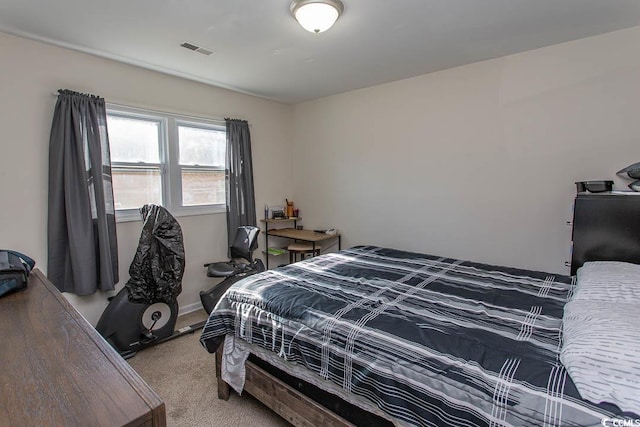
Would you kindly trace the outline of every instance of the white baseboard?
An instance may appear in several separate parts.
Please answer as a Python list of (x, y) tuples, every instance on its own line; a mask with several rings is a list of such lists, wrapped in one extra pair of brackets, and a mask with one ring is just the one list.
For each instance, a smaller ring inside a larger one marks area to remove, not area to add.
[(180, 305), (178, 314), (179, 316), (194, 312), (198, 310), (203, 309), (201, 302), (197, 302), (185, 306), (181, 306)]

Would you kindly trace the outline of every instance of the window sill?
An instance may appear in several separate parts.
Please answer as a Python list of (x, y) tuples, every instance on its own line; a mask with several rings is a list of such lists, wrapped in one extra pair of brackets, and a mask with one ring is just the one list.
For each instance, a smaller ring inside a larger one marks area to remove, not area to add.
[[(226, 213), (226, 206), (203, 206), (201, 207), (182, 208), (171, 213), (175, 218), (194, 216), (202, 215), (221, 214)], [(124, 210), (116, 211), (116, 223), (143, 221), (140, 212), (136, 209), (131, 209), (129, 210)]]

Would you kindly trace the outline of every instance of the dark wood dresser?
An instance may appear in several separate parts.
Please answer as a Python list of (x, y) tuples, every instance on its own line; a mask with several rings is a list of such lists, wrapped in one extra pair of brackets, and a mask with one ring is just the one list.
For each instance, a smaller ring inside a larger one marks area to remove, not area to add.
[(58, 291), (39, 270), (35, 269), (30, 276), (27, 290), (0, 298), (0, 426), (166, 426), (165, 406), (159, 397)]
[(602, 193), (578, 193), (575, 199), (572, 238), (572, 250), (571, 275), (576, 274), (578, 268), (582, 266), (586, 261), (621, 261), (633, 263), (640, 263), (640, 193), (632, 192), (604, 192)]

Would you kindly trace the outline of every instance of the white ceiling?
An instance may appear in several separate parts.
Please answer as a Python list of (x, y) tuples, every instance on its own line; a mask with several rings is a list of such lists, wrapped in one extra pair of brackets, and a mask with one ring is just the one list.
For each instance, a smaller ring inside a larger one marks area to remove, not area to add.
[[(0, 0), (0, 31), (44, 41), (183, 77), (287, 103), (295, 103), (470, 63), (629, 27), (640, 25), (640, 0), (343, 0), (346, 9), (333, 28), (322, 34), (312, 34), (302, 29), (290, 14), (288, 0)], [(178, 46), (185, 41), (213, 50), (213, 55), (205, 56)]]

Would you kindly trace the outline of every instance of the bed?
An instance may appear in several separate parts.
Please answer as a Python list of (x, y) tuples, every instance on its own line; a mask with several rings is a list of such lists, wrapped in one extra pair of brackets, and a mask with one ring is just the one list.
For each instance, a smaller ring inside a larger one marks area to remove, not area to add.
[(296, 425), (346, 425), (505, 426), (597, 426), (607, 419), (635, 419), (640, 417), (611, 403), (594, 403), (583, 399), (561, 360), (564, 308), (576, 289), (576, 278), (477, 263), (374, 246), (361, 246), (317, 257), (246, 278), (231, 287), (208, 318), (200, 340), (209, 352), (216, 352), (219, 397), (227, 398), (229, 385), (237, 391), (246, 390)]

